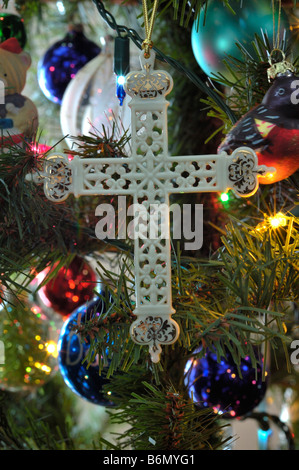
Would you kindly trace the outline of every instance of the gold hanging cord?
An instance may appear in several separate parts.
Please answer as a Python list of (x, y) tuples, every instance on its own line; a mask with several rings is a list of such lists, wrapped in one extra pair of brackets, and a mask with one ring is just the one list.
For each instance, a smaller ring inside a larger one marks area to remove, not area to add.
[[(273, 48), (269, 56), (268, 62), (270, 66), (267, 71), (268, 77), (268, 81), (275, 79), (277, 75), (282, 74), (291, 73), (295, 73), (296, 71), (295, 67), (288, 61), (286, 59), (285, 53), (279, 48), (280, 44), (280, 37), (281, 15), (281, 0), (278, 0), (279, 8), (277, 34), (275, 38), (275, 0), (272, 0), (273, 22)], [(281, 53), (281, 60), (277, 62), (277, 57), (275, 62), (273, 58), (274, 53)]]
[(142, 48), (144, 51), (144, 57), (149, 59), (150, 55), (150, 50), (153, 46), (152, 38), (151, 40), (154, 24), (154, 23), (157, 11), (159, 0), (154, 0), (154, 2), (151, 17), (149, 21), (149, 18), (147, 0), (142, 0), (143, 12), (144, 19), (145, 33), (146, 37), (142, 44)]
[(277, 35), (275, 39), (275, 0), (272, 0), (272, 6), (273, 26), (273, 46), (274, 50), (278, 50), (279, 46), (280, 38), (280, 34), (281, 16), (281, 0), (278, 0), (278, 16)]

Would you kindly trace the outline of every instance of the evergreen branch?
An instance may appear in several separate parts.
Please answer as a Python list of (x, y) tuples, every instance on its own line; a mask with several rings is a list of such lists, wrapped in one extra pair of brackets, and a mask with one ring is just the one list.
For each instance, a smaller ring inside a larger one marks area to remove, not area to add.
[(72, 155), (77, 155), (82, 158), (87, 157), (87, 158), (106, 157), (126, 157), (129, 150), (125, 148), (130, 144), (131, 137), (128, 133), (128, 130), (122, 129), (120, 128), (118, 123), (114, 120), (110, 129), (102, 125), (102, 132), (95, 128), (87, 135), (70, 137), (74, 140), (76, 149), (74, 150), (66, 150), (65, 153)]
[[(222, 238), (224, 249), (219, 250), (218, 261), (206, 262), (200, 265), (200, 260), (192, 265), (185, 264), (180, 274), (180, 286), (184, 286), (184, 291), (175, 284), (173, 293), (176, 318), (181, 324), (181, 329), (184, 333), (180, 339), (185, 348), (192, 350), (196, 349), (201, 341), (205, 348), (215, 346), (225, 355), (224, 344), (234, 343), (241, 354), (245, 354), (244, 344), (251, 344), (253, 334), (257, 343), (269, 342), (274, 345), (278, 339), (284, 345), (289, 340), (281, 325), (284, 318), (284, 303), (298, 299), (298, 255), (298, 230), (292, 225), (292, 244), (285, 244), (286, 236), (289, 232), (287, 227), (284, 231), (285, 236), (278, 230), (271, 229), (262, 235), (250, 227), (239, 223), (239, 227), (232, 223), (228, 225), (226, 237)], [(269, 308), (272, 304), (277, 310)], [(298, 219), (294, 224), (298, 226)]]
[[(52, 420), (53, 410), (47, 415), (40, 416), (38, 409), (32, 410), (32, 402), (23, 410), (18, 409), (18, 404), (7, 406), (5, 393), (1, 391), (0, 400), (0, 449), (5, 450), (74, 450), (74, 443), (70, 435), (70, 430), (65, 422), (63, 425), (63, 431), (56, 420)], [(17, 412), (13, 409), (17, 407)]]
[[(171, 346), (172, 352), (164, 355), (155, 376), (157, 381), (161, 381), (159, 374), (167, 370), (178, 379), (182, 377), (185, 364), (190, 354), (202, 345), (202, 355), (207, 348), (216, 348), (220, 357), (225, 356), (227, 348), (231, 350), (234, 360), (239, 364), (241, 357), (249, 355), (254, 365), (256, 361), (252, 344), (260, 345), (268, 344), (275, 349), (280, 341), (287, 355), (286, 345), (290, 340), (284, 328), (285, 314), (285, 303), (298, 299), (299, 268), (297, 255), (299, 239), (297, 229), (299, 220), (289, 217), (290, 229), (286, 227), (275, 231), (270, 227), (264, 232), (234, 221), (228, 224), (222, 247), (212, 260), (195, 260), (191, 262), (179, 257), (173, 260), (174, 264), (172, 282), (174, 305), (176, 312), (176, 320), (180, 326), (181, 334), (177, 344)], [(109, 281), (109, 293), (113, 300), (105, 315), (94, 323), (88, 323), (80, 330), (85, 335), (90, 335), (92, 339), (92, 350), (96, 351), (101, 359), (100, 371), (111, 360), (108, 376), (114, 379), (115, 372), (122, 370), (128, 373), (138, 363), (147, 364), (147, 352), (132, 342), (129, 333), (130, 326), (134, 318), (133, 304), (132, 259), (128, 258), (119, 277), (101, 270), (103, 277)]]
[[(0, 256), (1, 278), (2, 285), (8, 288), (12, 281), (10, 276), (16, 272), (29, 273), (28, 278), (33, 276), (31, 269), (35, 266), (35, 273), (41, 271), (47, 266), (59, 261), (63, 263), (67, 262), (70, 253), (78, 253), (82, 254), (105, 248), (108, 243), (122, 250), (128, 250), (129, 246), (118, 240), (99, 241), (95, 236), (94, 230), (97, 221), (94, 208), (99, 202), (98, 198), (91, 197), (84, 201), (70, 197), (68, 201), (58, 205), (47, 200), (42, 189), (33, 184), (26, 181), (26, 175), (39, 169), (44, 159), (44, 155), (37, 155), (30, 145), (25, 141), (19, 145), (11, 144), (5, 153), (0, 153), (0, 196), (1, 210), (0, 233)], [(111, 151), (123, 154), (123, 147), (129, 142), (125, 134), (117, 142), (114, 130), (111, 135), (103, 129), (103, 134), (89, 137), (85, 141), (83, 136), (77, 152), (94, 152), (95, 147), (99, 147), (101, 155), (111, 155)]]
[[(197, 409), (191, 401), (186, 399), (170, 385), (166, 385), (159, 388), (143, 380), (138, 383), (144, 392), (131, 391), (129, 399), (127, 395), (118, 400), (118, 410), (111, 415), (111, 422), (118, 424), (126, 422), (130, 428), (117, 438), (119, 449), (125, 449), (130, 443), (135, 450), (215, 450), (221, 448), (230, 441), (231, 437), (224, 437), (223, 432), (226, 425), (220, 424), (212, 410)], [(123, 378), (119, 377), (112, 384), (116, 391), (121, 384)], [(137, 379), (137, 373), (135, 379), (135, 387)]]

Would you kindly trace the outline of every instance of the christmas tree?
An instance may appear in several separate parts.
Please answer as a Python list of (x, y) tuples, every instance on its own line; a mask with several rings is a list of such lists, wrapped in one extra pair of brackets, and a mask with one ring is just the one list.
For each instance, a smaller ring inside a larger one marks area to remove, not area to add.
[[(273, 449), (288, 450), (298, 449), (298, 349), (299, 237), (298, 232), (299, 144), (298, 5), (296, 1), (265, 0), (193, 0), (189, 2), (93, 0), (31, 1), (3, 0), (0, 13), (1, 150), (0, 155), (1, 246), (0, 311), (0, 449), (6, 450), (101, 450), (105, 464), (128, 462), (109, 460), (112, 451), (147, 451), (164, 464), (163, 455), (185, 455), (190, 464), (199, 450)], [(152, 226), (146, 222), (151, 201), (166, 206), (166, 218), (158, 215)], [(158, 230), (158, 237), (145, 233), (144, 228)], [(130, 211), (137, 201), (139, 214)]]

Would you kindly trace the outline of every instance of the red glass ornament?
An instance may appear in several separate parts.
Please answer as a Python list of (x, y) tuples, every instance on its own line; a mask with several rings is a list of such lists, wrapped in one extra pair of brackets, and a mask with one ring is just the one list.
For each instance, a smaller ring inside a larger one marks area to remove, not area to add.
[[(45, 306), (64, 316), (70, 315), (76, 308), (93, 299), (94, 295), (94, 291), (97, 281), (97, 277), (95, 272), (85, 260), (78, 256), (76, 256), (70, 264), (60, 269), (56, 276), (39, 289), (39, 297)], [(38, 275), (39, 279), (44, 279), (51, 269), (47, 268)], [(53, 266), (52, 270), (54, 270), (58, 263)]]
[(0, 306), (3, 302), (4, 298), (4, 293), (5, 289), (4, 287), (0, 282)]

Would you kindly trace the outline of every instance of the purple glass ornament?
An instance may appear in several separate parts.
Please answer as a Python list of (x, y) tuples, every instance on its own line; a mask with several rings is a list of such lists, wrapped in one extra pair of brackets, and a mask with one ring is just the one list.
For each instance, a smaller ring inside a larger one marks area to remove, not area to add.
[(65, 37), (51, 46), (45, 54), (42, 60), (39, 62), (37, 75), (40, 88), (46, 97), (51, 101), (55, 103), (61, 104), (65, 90), (72, 79), (80, 69), (101, 52), (101, 48), (85, 37), (81, 24), (71, 28)]
[[(254, 367), (249, 356), (242, 358), (239, 366), (242, 376), (240, 378), (238, 368), (230, 352), (226, 349), (226, 355), (217, 362), (217, 356), (215, 351), (207, 350), (203, 357), (194, 357), (187, 362), (185, 370), (186, 377), (185, 382), (190, 397), (193, 396), (194, 403), (203, 408), (212, 408), (216, 413), (221, 414), (225, 413), (225, 418), (234, 418), (245, 415), (254, 409), (261, 401), (266, 393), (267, 383), (262, 376), (263, 368), (261, 364), (262, 360), (258, 360), (257, 350), (253, 348), (257, 359), (257, 366)], [(198, 349), (194, 354), (199, 353)]]

